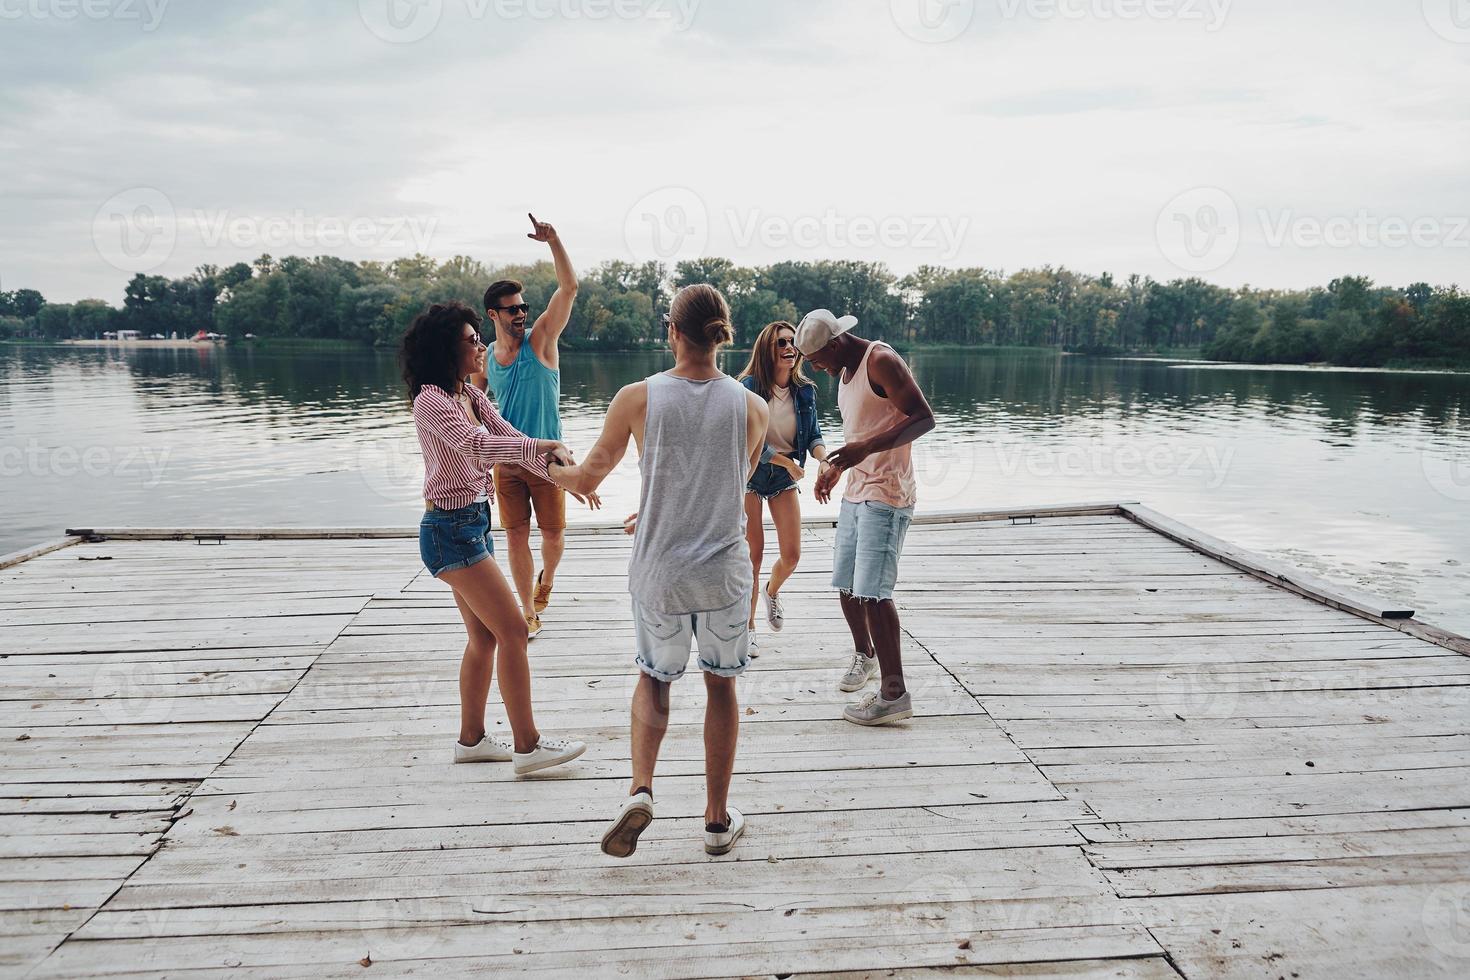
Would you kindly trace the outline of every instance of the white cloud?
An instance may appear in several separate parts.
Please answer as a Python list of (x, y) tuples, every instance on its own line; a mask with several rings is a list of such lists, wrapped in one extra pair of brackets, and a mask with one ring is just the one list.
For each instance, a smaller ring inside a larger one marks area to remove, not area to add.
[[(664, 186), (694, 190), (709, 216), (708, 250), (748, 263), (819, 257), (872, 258), (904, 271), (925, 262), (1013, 269), (1050, 262), (1095, 272), (1181, 276), (1154, 239), (1161, 209), (1182, 190), (1219, 186), (1237, 202), (1244, 221), (1239, 252), (1208, 278), (1223, 283), (1298, 287), (1357, 272), (1388, 282), (1463, 280), (1469, 250), (1453, 247), (1270, 247), (1261, 217), (1451, 218), (1470, 214), (1464, 160), (1470, 159), (1469, 48), (1435, 34), (1418, 3), (1329, 0), (1150, 0), (1158, 11), (1224, 10), (1218, 30), (1176, 15), (1126, 20), (1096, 14), (1137, 0), (1060, 0), (1073, 17), (1045, 15), (1046, 5), (979, 0), (971, 23), (949, 43), (922, 44), (901, 31), (886, 0), (525, 0), (545, 17), (501, 17), (493, 0), (444, 0), (437, 28), (417, 43), (389, 44), (370, 31), (352, 3), (308, 14), (289, 4), (228, 5), (174, 0), (153, 32), (122, 21), (20, 18), (0, 25), (0, 145), (6, 155), (0, 276), (5, 288), (32, 286), (61, 301), (94, 294), (117, 301), (128, 274), (105, 262), (90, 238), (98, 206), (130, 186), (158, 187), (181, 214), (298, 215), (321, 220), (403, 217), (432, 222), (433, 254), (469, 253), (494, 263), (539, 256), (522, 229), (526, 209), (558, 224), (582, 263), (629, 256), (624, 229), (634, 204)], [(254, 257), (246, 245), (207, 244), (186, 221), (163, 274)], [(923, 224), (966, 228), (956, 250), (927, 248)], [(853, 230), (907, 221), (907, 234), (866, 237)], [(347, 258), (391, 257), (391, 246), (339, 251)], [(830, 229), (810, 235), (750, 234), (750, 228), (807, 229)]]

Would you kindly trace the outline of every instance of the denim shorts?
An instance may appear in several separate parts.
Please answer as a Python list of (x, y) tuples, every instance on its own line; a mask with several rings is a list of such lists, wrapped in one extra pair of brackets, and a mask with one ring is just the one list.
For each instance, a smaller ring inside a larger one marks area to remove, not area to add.
[(788, 470), (771, 463), (760, 463), (746, 487), (747, 492), (757, 494), (765, 500), (769, 500), (797, 486)]
[(692, 640), (697, 643), (700, 670), (722, 677), (735, 677), (744, 672), (749, 662), (749, 599), (743, 597), (734, 604), (721, 610), (677, 615), (658, 613), (643, 607), (635, 599), (632, 603), (638, 668), (656, 680), (668, 683), (678, 680), (687, 670)]
[(887, 600), (892, 598), (897, 581), (899, 561), (905, 537), (914, 513), (913, 507), (901, 509), (876, 501), (856, 503), (844, 500), (841, 505), (834, 550), (833, 587), (860, 598)]
[(485, 502), (477, 502), (461, 508), (427, 510), (421, 521), (419, 538), (421, 557), (426, 567), (435, 578), (444, 573), (466, 568), (492, 557), (494, 550), (490, 527), (489, 505)]

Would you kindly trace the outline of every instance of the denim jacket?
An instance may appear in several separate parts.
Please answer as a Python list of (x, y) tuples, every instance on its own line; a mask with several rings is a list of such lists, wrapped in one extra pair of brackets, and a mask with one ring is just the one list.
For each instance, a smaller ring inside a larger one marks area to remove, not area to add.
[[(816, 397), (817, 388), (813, 385), (793, 388), (794, 404), (797, 421), (797, 431), (793, 452), (787, 455), (801, 466), (805, 466), (808, 453), (814, 445), (825, 445), (817, 418)], [(750, 391), (758, 393), (758, 381), (753, 375), (742, 379), (742, 383)], [(768, 444), (763, 450), (760, 463), (769, 463), (777, 453)]]

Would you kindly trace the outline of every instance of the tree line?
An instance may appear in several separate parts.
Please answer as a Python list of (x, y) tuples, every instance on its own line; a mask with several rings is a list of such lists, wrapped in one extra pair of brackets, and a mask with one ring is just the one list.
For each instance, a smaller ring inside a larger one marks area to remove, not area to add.
[[(565, 341), (572, 348), (618, 351), (660, 342), (659, 314), (680, 285), (709, 281), (730, 297), (738, 344), (749, 344), (765, 324), (823, 306), (860, 317), (864, 333), (902, 347), (925, 345), (1050, 347), (1085, 353), (1197, 353), (1216, 360), (1291, 363), (1322, 362), (1357, 366), (1470, 364), (1470, 293), (1421, 283), (1404, 288), (1380, 286), (1362, 277), (1342, 277), (1323, 287), (1301, 290), (1227, 289), (1194, 277), (1163, 282), (1135, 275), (1123, 280), (1048, 267), (1010, 273), (926, 266), (900, 278), (880, 263), (849, 261), (780, 262), (752, 269), (718, 257), (675, 264), (605, 262), (585, 272)], [(200, 267), (182, 279), (138, 274), (127, 284), (120, 309), (100, 300), (49, 304), (33, 289), (0, 294), (0, 337), (91, 338), (116, 329), (185, 337), (202, 330), (235, 337), (332, 339), (378, 346), (394, 345), (411, 318), (432, 301), (460, 299), (479, 309), (483, 287), (496, 278), (519, 278), (534, 309), (542, 308), (557, 285), (551, 262), (490, 268), (465, 256), (441, 262), (421, 255), (384, 263), (263, 255), (253, 263)]]

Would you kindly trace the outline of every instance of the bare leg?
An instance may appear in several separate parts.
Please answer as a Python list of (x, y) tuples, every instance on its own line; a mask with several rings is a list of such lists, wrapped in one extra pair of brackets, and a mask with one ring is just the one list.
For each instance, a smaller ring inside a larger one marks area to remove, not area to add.
[(534, 574), (534, 564), (530, 544), (530, 524), (519, 527), (505, 529), (508, 547), (511, 574), (525, 617), (534, 614), (533, 596)]
[(493, 633), (478, 619), (462, 597), (456, 592), (454, 598), (466, 628), (468, 638), (460, 670), (461, 724), (460, 743), (467, 746), (477, 745), (486, 735), (485, 715), (495, 658), (496, 642)]
[(887, 700), (893, 700), (901, 696), (906, 691), (901, 658), (901, 630), (896, 605), (892, 600), (866, 600), (861, 603), (866, 612), (869, 633), (873, 641), (881, 672), (881, 695)]
[(645, 787), (651, 789), (658, 755), (668, 724), (670, 701), (670, 685), (659, 681), (640, 671), (632, 702), (631, 740), (633, 779), (630, 795)]
[(704, 673), (708, 698), (704, 727), (707, 791), (706, 823), (724, 823), (728, 820), (727, 804), (728, 792), (732, 776), (739, 730), (739, 715), (736, 679)]
[(839, 592), (841, 607), (853, 638), (854, 649), (868, 657), (874, 656), (874, 644), (870, 634), (868, 617), (862, 600), (846, 592)]
[(746, 523), (746, 533), (753, 569), (753, 586), (748, 627), (753, 630), (756, 624), (756, 614), (761, 586), (761, 575), (763, 562), (764, 536), (762, 499), (758, 494), (746, 492), (744, 500)]
[(541, 580), (543, 585), (550, 586), (554, 585), (555, 575), (565, 551), (565, 538), (564, 531), (560, 529), (541, 529), (542, 547), (542, 571)]
[(795, 491), (786, 491), (768, 502), (779, 540), (780, 556), (773, 566), (767, 591), (774, 595), (778, 595), (782, 587), (796, 569), (801, 559), (802, 533), (799, 494)]
[[(496, 641), (496, 658), (499, 668), (499, 687), (509, 723), (513, 732), (516, 752), (530, 752), (539, 742), (540, 736), (534, 721), (531, 699), (531, 681), (527, 653), (527, 627), (507, 582), (494, 560), (490, 559), (460, 570), (443, 573), (441, 577), (469, 607), (477, 619), (489, 629)], [(479, 709), (483, 715), (484, 703), (482, 699)]]

